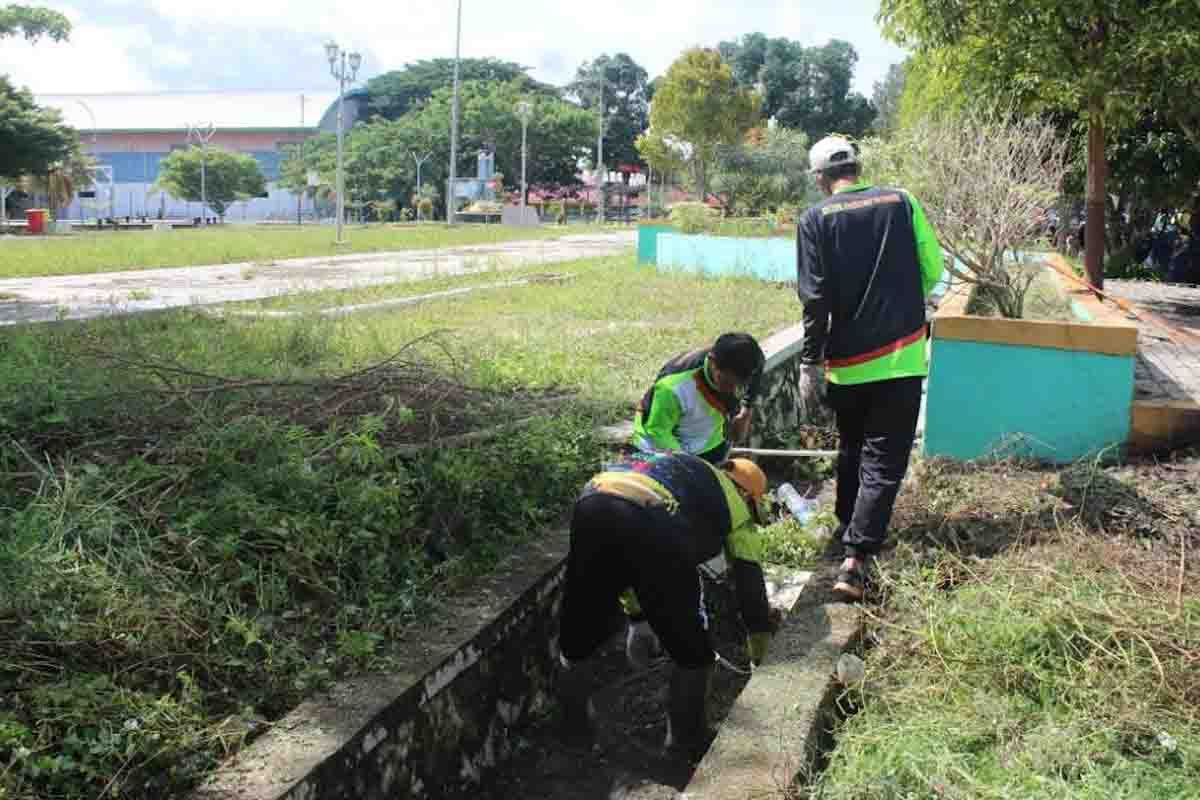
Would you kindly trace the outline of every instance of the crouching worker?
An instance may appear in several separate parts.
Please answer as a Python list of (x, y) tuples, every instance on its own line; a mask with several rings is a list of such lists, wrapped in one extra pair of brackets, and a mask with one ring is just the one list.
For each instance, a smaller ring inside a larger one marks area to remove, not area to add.
[(679, 355), (663, 365), (654, 383), (641, 400), (634, 424), (633, 444), (641, 452), (683, 452), (697, 455), (712, 463), (719, 463), (728, 455), (730, 440), (739, 441), (749, 436), (754, 401), (759, 391), (765, 358), (760, 346), (751, 335), (744, 333), (723, 333), (712, 345)]
[(640, 606), (630, 621), (627, 653), (647, 653), (661, 646), (675, 663), (669, 687), (667, 747), (694, 754), (707, 740), (706, 701), (709, 678), (717, 656), (710, 641), (699, 565), (723, 552), (730, 563), (741, 615), (749, 633), (747, 648), (751, 663), (762, 663), (770, 638), (770, 617), (760, 559), (762, 543), (754, 523), (764, 518), (767, 479), (761, 470), (747, 459), (734, 459), (715, 466), (693, 455), (676, 454), (642, 457), (610, 467), (590, 480), (574, 507), (559, 637), (561, 669), (558, 686), (565, 736), (576, 743), (591, 742), (593, 710), (582, 662), (594, 653), (612, 633), (611, 621), (621, 613), (621, 599), (631, 587)]

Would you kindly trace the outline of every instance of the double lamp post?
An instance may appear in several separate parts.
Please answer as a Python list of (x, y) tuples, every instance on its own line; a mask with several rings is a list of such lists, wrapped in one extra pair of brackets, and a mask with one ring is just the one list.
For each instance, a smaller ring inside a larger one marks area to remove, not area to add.
[(331, 74), (339, 83), (337, 122), (336, 210), (336, 245), (344, 244), (343, 225), (345, 212), (344, 189), (344, 102), (346, 85), (354, 83), (362, 61), (361, 53), (355, 52), (348, 53), (331, 40), (325, 45), (326, 55), (329, 63)]

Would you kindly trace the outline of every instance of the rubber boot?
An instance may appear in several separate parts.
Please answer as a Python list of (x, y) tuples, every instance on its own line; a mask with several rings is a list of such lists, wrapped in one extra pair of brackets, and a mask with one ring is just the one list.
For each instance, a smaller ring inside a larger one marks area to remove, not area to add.
[(668, 728), (665, 746), (668, 750), (685, 753), (690, 756), (699, 757), (708, 741), (707, 716), (707, 694), (710, 676), (713, 668), (711, 664), (698, 668), (686, 668), (676, 665), (670, 680), (668, 704)]
[(561, 711), (561, 735), (568, 746), (588, 748), (594, 743), (594, 723), (595, 713), (590, 696), (590, 676), (580, 663), (572, 663), (560, 655), (556, 691)]

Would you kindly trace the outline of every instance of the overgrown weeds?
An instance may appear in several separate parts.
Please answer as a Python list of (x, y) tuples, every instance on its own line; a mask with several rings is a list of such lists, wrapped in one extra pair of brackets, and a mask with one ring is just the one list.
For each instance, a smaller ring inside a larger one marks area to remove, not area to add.
[[(557, 267), (579, 276), (569, 284), (535, 285), (395, 312), (337, 319), (217, 319), (189, 312), (4, 331), (0, 339), (0, 727), (0, 798), (161, 798), (183, 794), (216, 763), (316, 688), (340, 676), (388, 667), (410, 647), (411, 624), (527, 538), (560, 519), (601, 456), (595, 424), (624, 416), (664, 360), (744, 320), (744, 308), (756, 308), (755, 333), (764, 334), (795, 316), (794, 296), (751, 282), (676, 281), (639, 271), (629, 259), (604, 259)], [(422, 449), (413, 446), (513, 422), (496, 438)]]
[[(894, 557), (881, 566), (882, 607), (872, 611), (867, 638), (873, 642), (865, 684), (848, 697), (859, 710), (840, 729), (829, 767), (811, 793), (821, 798), (1021, 798), (1191, 797), (1200, 783), (1200, 572), (1193, 563), (1196, 541), (1183, 488), (1163, 490), (1158, 476), (1166, 466), (1186, 483), (1200, 472), (1195, 458), (1175, 463), (1103, 468), (1089, 463), (1058, 472), (1011, 464), (965, 470), (925, 464), (922, 485), (901, 501)], [(1009, 533), (998, 537), (996, 522)]]

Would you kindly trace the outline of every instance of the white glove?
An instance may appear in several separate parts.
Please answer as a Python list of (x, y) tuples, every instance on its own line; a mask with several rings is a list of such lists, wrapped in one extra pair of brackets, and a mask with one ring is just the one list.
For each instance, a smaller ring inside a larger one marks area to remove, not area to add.
[(802, 364), (799, 369), (798, 390), (798, 403), (802, 422), (818, 420), (824, 416), (824, 405), (826, 389), (826, 381), (825, 370), (821, 365), (811, 364)]
[(628, 625), (626, 640), (626, 653), (627, 659), (632, 667), (637, 670), (647, 669), (651, 659), (660, 652), (661, 646), (658, 638), (646, 620), (638, 622), (632, 622)]

